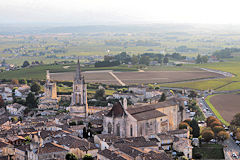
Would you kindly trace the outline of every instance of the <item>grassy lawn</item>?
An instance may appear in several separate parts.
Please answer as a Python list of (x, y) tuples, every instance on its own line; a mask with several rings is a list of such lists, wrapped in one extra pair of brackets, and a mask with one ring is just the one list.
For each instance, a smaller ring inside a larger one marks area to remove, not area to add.
[(212, 95), (208, 96), (205, 100), (206, 102), (212, 110), (217, 117), (224, 125), (229, 126), (230, 125), (227, 121), (226, 122), (217, 110), (210, 102), (210, 98), (214, 96), (215, 95)]
[(202, 158), (200, 159), (224, 159), (224, 157), (223, 146), (219, 144), (203, 144), (198, 148), (199, 147), (194, 147), (193, 150), (193, 158), (195, 158), (194, 155), (197, 154), (201, 154)]

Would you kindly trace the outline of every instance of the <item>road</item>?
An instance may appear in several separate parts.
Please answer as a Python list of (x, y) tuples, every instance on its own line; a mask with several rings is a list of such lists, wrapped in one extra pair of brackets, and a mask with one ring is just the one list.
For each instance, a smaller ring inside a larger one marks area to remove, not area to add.
[[(225, 154), (225, 158), (226, 160), (230, 160), (235, 159), (232, 156), (233, 153), (236, 153), (238, 156), (240, 152), (240, 146), (238, 146), (232, 138), (231, 136), (228, 140), (224, 141), (223, 145), (227, 147), (224, 150)], [(197, 100), (199, 104), (199, 105), (203, 112), (206, 118), (210, 116), (214, 116), (216, 117), (214, 113), (213, 113), (211, 109), (207, 104), (202, 98), (198, 98)]]

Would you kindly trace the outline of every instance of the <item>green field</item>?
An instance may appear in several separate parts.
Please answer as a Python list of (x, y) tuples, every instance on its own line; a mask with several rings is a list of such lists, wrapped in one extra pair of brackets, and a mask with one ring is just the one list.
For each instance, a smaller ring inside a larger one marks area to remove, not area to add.
[(189, 66), (202, 68), (206, 68), (218, 70), (222, 71), (229, 72), (235, 75), (235, 77), (230, 77), (221, 79), (217, 79), (200, 81), (189, 82), (181, 83), (167, 84), (163, 84), (160, 86), (168, 87), (172, 87), (189, 88), (201, 90), (214, 89), (219, 90), (217, 91), (233, 90), (240, 89), (240, 63), (236, 61), (233, 61), (229, 62), (224, 62), (214, 63), (202, 64), (196, 65), (198, 64), (190, 65)]

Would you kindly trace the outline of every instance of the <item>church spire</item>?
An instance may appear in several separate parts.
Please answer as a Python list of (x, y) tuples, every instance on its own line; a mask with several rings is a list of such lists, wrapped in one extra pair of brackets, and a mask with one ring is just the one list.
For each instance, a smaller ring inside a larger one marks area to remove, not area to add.
[(78, 57), (77, 67), (76, 72), (75, 80), (81, 80), (82, 76), (81, 75), (81, 71), (79, 59)]

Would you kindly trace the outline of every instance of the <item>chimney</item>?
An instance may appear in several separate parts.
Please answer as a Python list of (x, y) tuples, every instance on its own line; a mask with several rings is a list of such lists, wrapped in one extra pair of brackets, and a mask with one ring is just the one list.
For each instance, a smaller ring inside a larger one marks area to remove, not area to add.
[(123, 100), (123, 106), (124, 110), (127, 110), (127, 99), (125, 97)]

